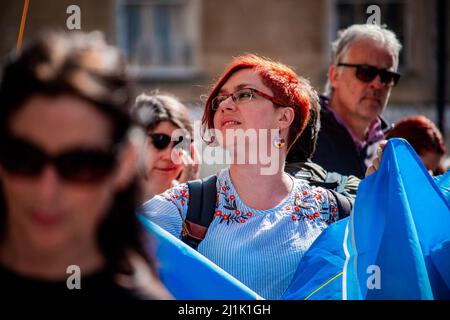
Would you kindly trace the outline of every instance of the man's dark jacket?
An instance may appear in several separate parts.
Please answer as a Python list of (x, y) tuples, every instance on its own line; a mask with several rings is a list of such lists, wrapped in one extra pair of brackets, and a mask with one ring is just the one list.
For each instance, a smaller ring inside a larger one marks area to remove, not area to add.
[[(374, 158), (378, 144), (377, 142), (368, 143), (360, 152), (356, 147), (350, 134), (345, 127), (338, 122), (329, 107), (329, 100), (325, 97), (321, 97), (321, 111), (320, 115), (321, 119), (321, 128), (319, 132), (316, 149), (313, 155), (312, 161), (320, 165), (327, 171), (339, 173), (343, 175), (353, 175), (363, 180), (368, 165)], [(381, 124), (381, 128), (385, 134), (391, 128), (380, 116)]]

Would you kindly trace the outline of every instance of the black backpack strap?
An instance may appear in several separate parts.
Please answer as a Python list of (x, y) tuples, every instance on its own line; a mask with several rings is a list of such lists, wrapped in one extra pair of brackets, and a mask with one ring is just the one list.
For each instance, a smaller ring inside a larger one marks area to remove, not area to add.
[(339, 214), (339, 220), (347, 217), (351, 214), (354, 204), (354, 199), (351, 197), (346, 196), (333, 190), (329, 190), (334, 196), (336, 200)]
[(183, 229), (182, 240), (192, 248), (197, 249), (198, 245), (204, 238), (207, 232), (209, 226), (214, 216), (214, 212), (216, 207), (216, 202), (217, 190), (216, 186), (217, 176), (213, 175), (205, 178), (187, 182), (189, 190), (189, 203)]

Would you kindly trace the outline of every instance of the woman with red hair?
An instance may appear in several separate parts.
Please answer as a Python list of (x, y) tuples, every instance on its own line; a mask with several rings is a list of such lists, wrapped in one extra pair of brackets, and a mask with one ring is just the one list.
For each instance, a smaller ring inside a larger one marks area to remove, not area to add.
[[(317, 94), (305, 79), (299, 77), (288, 67), (280, 63), (254, 55), (245, 55), (234, 59), (214, 87), (207, 100), (202, 120), (204, 141), (217, 143), (230, 153), (231, 162), (230, 167), (222, 170), (217, 176), (214, 189), (215, 209), (211, 213), (211, 224), (205, 226), (192, 224), (186, 217), (190, 204), (194, 202), (190, 188), (187, 184), (181, 184), (156, 197), (144, 204), (144, 215), (177, 237), (185, 240), (187, 235), (202, 240), (198, 247), (198, 251), (263, 297), (269, 299), (279, 299), (288, 286), (303, 255), (320, 233), (330, 224), (340, 219), (335, 197), (331, 192), (322, 188), (313, 188), (303, 181), (296, 179), (284, 172), (284, 164), (288, 150), (302, 133), (308, 119), (311, 103), (317, 103)], [(270, 157), (261, 156), (261, 150), (270, 150)], [(194, 234), (197, 230), (204, 231), (199, 237)]]
[(445, 153), (446, 153), (444, 140), (441, 133), (431, 120), (421, 114), (416, 116), (412, 116), (402, 119), (396, 123), (393, 129), (387, 134), (386, 138), (388, 139), (396, 137), (403, 138), (408, 141), (420, 157), (426, 168), (432, 173), (436, 173), (440, 174), (444, 172), (436, 172)]

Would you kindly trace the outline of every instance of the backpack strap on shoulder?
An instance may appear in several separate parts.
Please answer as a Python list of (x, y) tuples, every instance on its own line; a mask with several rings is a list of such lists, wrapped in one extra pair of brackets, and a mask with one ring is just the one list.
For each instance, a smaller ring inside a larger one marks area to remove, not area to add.
[(196, 249), (205, 236), (209, 226), (213, 218), (216, 205), (216, 200), (217, 190), (216, 186), (217, 176), (213, 175), (205, 178), (187, 182), (189, 190), (189, 203), (186, 217), (183, 223), (185, 231), (182, 236), (182, 240), (187, 244), (193, 248)]
[(334, 190), (328, 190), (332, 193), (336, 200), (339, 214), (339, 220), (347, 217), (351, 214), (354, 204), (354, 200), (350, 197), (344, 195)]

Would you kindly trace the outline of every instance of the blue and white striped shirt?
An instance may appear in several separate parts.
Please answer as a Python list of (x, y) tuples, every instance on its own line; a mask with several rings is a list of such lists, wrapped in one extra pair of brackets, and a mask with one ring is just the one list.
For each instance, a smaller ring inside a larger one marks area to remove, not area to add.
[[(314, 188), (299, 179), (294, 179), (294, 186), (288, 197), (270, 210), (255, 210), (245, 205), (240, 199), (231, 181), (228, 169), (223, 169), (217, 177), (217, 201), (215, 215), (204, 240), (198, 245), (198, 251), (253, 290), (266, 299), (278, 299), (287, 288), (303, 255), (322, 231), (331, 223), (339, 219), (334, 195), (322, 188)], [(156, 223), (176, 237), (181, 238), (182, 224), (185, 218), (189, 202), (189, 191), (186, 184), (181, 184), (160, 195), (156, 196), (144, 204), (144, 216)]]

